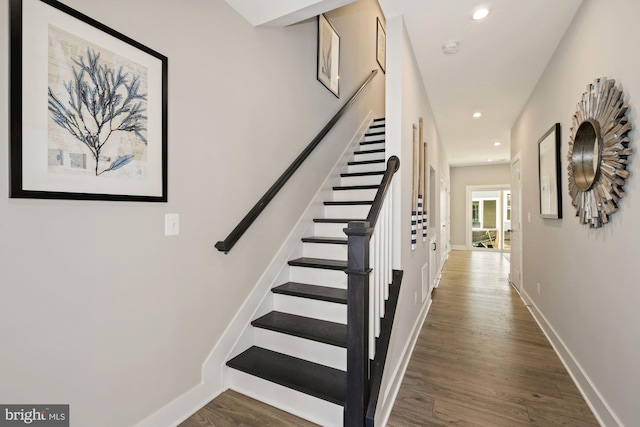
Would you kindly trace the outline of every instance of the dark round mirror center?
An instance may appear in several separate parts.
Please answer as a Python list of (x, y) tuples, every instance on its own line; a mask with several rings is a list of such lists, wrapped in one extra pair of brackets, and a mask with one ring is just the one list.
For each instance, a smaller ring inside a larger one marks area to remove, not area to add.
[(573, 149), (572, 158), (573, 173), (575, 182), (578, 188), (582, 190), (588, 190), (596, 180), (599, 171), (600, 159), (600, 142), (601, 138), (600, 131), (600, 127), (597, 121), (591, 120), (587, 120), (581, 123), (576, 133)]

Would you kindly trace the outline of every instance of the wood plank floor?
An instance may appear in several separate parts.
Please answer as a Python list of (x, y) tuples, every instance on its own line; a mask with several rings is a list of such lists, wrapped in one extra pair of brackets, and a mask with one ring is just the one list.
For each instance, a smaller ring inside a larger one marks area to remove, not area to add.
[(180, 427), (229, 427), (234, 426), (257, 427), (312, 427), (317, 425), (246, 396), (231, 390), (227, 390), (181, 424)]
[[(583, 427), (599, 426), (571, 379), (515, 290), (507, 282), (509, 264), (501, 254), (489, 252), (453, 251), (446, 262), (439, 288), (433, 293), (433, 304), (423, 326), (388, 423), (388, 427), (421, 426), (540, 426), (544, 427), (567, 426)], [(313, 424), (229, 390), (219, 396), (183, 423), (181, 427), (270, 426), (313, 426)]]
[(502, 426), (595, 426), (599, 425), (557, 356), (517, 293), (507, 281), (509, 266), (508, 262), (501, 254), (490, 252), (452, 251), (445, 265), (439, 287), (433, 294), (433, 304), (423, 326), (388, 423), (389, 427), (419, 426), (423, 427), (448, 425), (497, 427)]

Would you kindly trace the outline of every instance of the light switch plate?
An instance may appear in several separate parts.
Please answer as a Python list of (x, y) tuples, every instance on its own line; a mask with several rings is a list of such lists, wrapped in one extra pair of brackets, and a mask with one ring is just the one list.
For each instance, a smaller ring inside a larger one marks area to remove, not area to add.
[(165, 236), (176, 236), (180, 234), (180, 223), (179, 214), (174, 213), (172, 214), (165, 214)]

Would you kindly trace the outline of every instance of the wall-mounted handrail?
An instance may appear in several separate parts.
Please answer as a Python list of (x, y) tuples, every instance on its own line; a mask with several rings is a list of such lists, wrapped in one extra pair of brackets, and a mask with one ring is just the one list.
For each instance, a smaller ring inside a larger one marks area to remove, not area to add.
[[(392, 217), (391, 200), (392, 196), (390, 192), (392, 179), (400, 164), (399, 158), (392, 156), (387, 162), (387, 167), (366, 220), (362, 221), (350, 221), (344, 231), (348, 238), (347, 281), (347, 325), (348, 331), (347, 354), (347, 389), (345, 406), (344, 425), (352, 427), (364, 427), (368, 408), (375, 412), (376, 403), (371, 404), (370, 399), (378, 399), (379, 385), (377, 381), (371, 382), (371, 361), (375, 352), (376, 374), (381, 375), (387, 348), (382, 348), (378, 355), (377, 349), (371, 350), (375, 330), (380, 328), (379, 318), (384, 315), (384, 307), (380, 310), (386, 296), (384, 290), (391, 282), (391, 233)], [(377, 344), (388, 347), (389, 340), (385, 338)], [(391, 325), (385, 325), (384, 329), (390, 331)], [(393, 279), (398, 276), (398, 272), (393, 272)], [(369, 286), (372, 279), (373, 285)]]
[(268, 190), (232, 231), (223, 241), (219, 241), (214, 245), (220, 252), (228, 253), (235, 244), (262, 212), (268, 204), (282, 188), (289, 179), (335, 125), (338, 121), (353, 104), (373, 78), (379, 72), (375, 68), (351, 97), (329, 121), (293, 162)]

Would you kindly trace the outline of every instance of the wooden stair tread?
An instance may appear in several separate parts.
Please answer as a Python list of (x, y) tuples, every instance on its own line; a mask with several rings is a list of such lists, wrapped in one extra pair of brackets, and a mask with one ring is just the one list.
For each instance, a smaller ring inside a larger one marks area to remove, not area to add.
[(347, 346), (347, 325), (343, 324), (275, 311), (269, 313), (251, 322), (252, 326), (294, 336), (328, 344), (344, 348)]
[(347, 290), (345, 289), (335, 288), (308, 284), (296, 282), (288, 282), (272, 289), (274, 293), (299, 297), (342, 304), (347, 304)]
[(386, 143), (386, 140), (384, 139), (381, 139), (377, 140), (363, 141), (358, 144), (361, 146), (363, 146), (375, 144), (382, 144)]
[(301, 238), (302, 242), (308, 243), (331, 244), (346, 245), (348, 241), (346, 237), (329, 237), (312, 236), (308, 237)]
[(384, 153), (386, 149), (382, 148), (381, 149), (377, 149), (364, 151), (356, 151), (355, 150), (354, 155), (366, 154), (379, 153)]
[(361, 165), (376, 164), (381, 164), (385, 163), (385, 159), (377, 159), (375, 160), (353, 161), (348, 162), (348, 165), (353, 166)]
[(372, 205), (374, 201), (370, 200), (350, 200), (348, 201), (326, 201), (322, 203), (326, 206), (341, 206), (362, 205)]
[(227, 366), (278, 384), (339, 405), (344, 406), (346, 395), (346, 372), (336, 369), (258, 347), (254, 346), (227, 362)]
[(372, 171), (368, 172), (362, 172), (342, 173), (339, 175), (342, 177), (348, 177), (363, 176), (380, 175), (384, 175), (384, 171)]
[(334, 218), (315, 218), (312, 220), (316, 223), (346, 223), (354, 221), (364, 221), (367, 219), (354, 219)]
[(380, 185), (355, 185), (351, 186), (335, 186), (332, 188), (334, 191), (353, 190), (361, 190), (378, 189)]
[(347, 265), (347, 261), (340, 260), (326, 259), (316, 258), (303, 257), (288, 261), (289, 266), (294, 266), (325, 269), (332, 270), (337, 270), (341, 271), (346, 269)]

